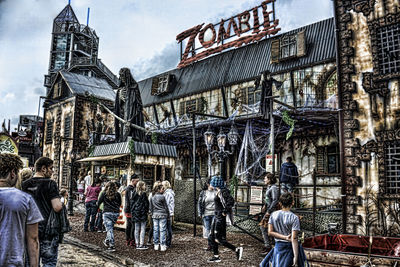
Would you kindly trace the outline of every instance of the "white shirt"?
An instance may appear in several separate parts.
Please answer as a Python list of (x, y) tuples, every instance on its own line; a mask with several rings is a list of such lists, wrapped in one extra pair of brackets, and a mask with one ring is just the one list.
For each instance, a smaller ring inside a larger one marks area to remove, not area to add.
[(92, 184), (91, 181), (91, 177), (92, 176), (88, 175), (84, 178), (85, 184), (85, 192), (87, 188), (88, 187)]

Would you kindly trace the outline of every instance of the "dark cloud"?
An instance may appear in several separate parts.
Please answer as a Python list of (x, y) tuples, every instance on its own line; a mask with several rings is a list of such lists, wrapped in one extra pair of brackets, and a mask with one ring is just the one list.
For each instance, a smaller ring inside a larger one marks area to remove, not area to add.
[(132, 72), (136, 80), (141, 80), (158, 74), (166, 71), (172, 69), (176, 68), (179, 62), (179, 54), (178, 45), (175, 43), (167, 44), (165, 48), (151, 58), (149, 59), (144, 59), (136, 62), (132, 68)]

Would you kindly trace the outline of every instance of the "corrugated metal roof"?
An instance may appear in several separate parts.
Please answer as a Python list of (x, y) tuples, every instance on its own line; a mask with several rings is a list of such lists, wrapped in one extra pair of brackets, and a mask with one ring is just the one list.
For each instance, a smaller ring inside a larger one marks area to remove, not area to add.
[(87, 92), (99, 98), (107, 100), (115, 101), (115, 97), (116, 95), (113, 89), (105, 80), (98, 78), (94, 77), (90, 77), (79, 74), (63, 71), (60, 72), (60, 73), (73, 92), (79, 95), (83, 95)]
[[(177, 157), (176, 146), (147, 143), (139, 142), (134, 141), (135, 154), (140, 155), (149, 155), (158, 156), (173, 157)], [(129, 141), (125, 142), (117, 143), (96, 146), (91, 156), (89, 157), (95, 157), (111, 155), (117, 155), (130, 154), (129, 145)]]
[[(334, 18), (330, 18), (322, 21), (293, 30), (292, 31), (239, 48), (230, 50), (197, 62), (181, 69), (174, 69), (165, 73), (174, 74), (178, 81), (175, 90), (167, 95), (159, 96), (155, 96), (151, 95), (152, 77), (139, 82), (143, 104), (146, 106), (156, 103), (164, 102), (171, 99), (175, 99), (207, 90), (255, 78), (263, 71), (268, 70), (273, 73), (299, 68), (323, 62), (335, 60)], [(307, 52), (306, 56), (292, 59), (273, 64), (270, 63), (271, 40), (273, 40), (287, 34), (293, 34), (305, 30), (307, 48)]]

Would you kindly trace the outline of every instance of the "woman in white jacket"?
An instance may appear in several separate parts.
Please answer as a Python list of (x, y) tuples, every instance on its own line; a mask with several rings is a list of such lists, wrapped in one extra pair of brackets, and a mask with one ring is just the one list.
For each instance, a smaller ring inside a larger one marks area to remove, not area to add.
[(166, 243), (167, 247), (171, 247), (172, 235), (172, 222), (174, 214), (175, 198), (175, 194), (171, 187), (171, 184), (167, 181), (163, 181), (162, 184), (165, 191), (164, 192), (164, 196), (166, 200), (169, 210), (170, 217), (167, 220), (167, 238)]

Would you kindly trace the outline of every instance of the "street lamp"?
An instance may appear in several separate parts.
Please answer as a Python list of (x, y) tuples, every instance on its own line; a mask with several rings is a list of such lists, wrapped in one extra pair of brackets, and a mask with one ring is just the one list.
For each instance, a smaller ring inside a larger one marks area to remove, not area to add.
[[(217, 141), (219, 150), (213, 150), (211, 149), (213, 140), (215, 135), (214, 134), (209, 127), (207, 131), (204, 134), (205, 141), (209, 154), (210, 155), (209, 160), (211, 160), (211, 156), (216, 156), (218, 160), (219, 164), (220, 174), (223, 179), (226, 180), (226, 177), (224, 177), (223, 172), (222, 163), (223, 165), (224, 160), (228, 155), (232, 154), (232, 152), (225, 150), (227, 135), (223, 133), (222, 129), (221, 127), (220, 132), (217, 137)], [(236, 128), (235, 129), (231, 129), (231, 130), (228, 134), (228, 140), (230, 144), (232, 146), (237, 144), (238, 134), (236, 129), (236, 133), (234, 132)]]
[[(73, 149), (71, 152), (70, 156), (71, 160), (70, 167), (70, 172), (69, 189), (68, 208), (68, 214), (69, 216), (73, 216), (74, 215), (73, 212), (73, 169), (75, 161), (78, 157), (78, 153), (77, 151)], [(65, 160), (67, 153), (66, 151), (65, 151), (63, 152), (64, 158)]]
[(228, 134), (228, 141), (231, 146), (233, 146), (237, 145), (238, 137), (239, 136), (238, 131), (234, 124), (232, 124), (231, 128)]

